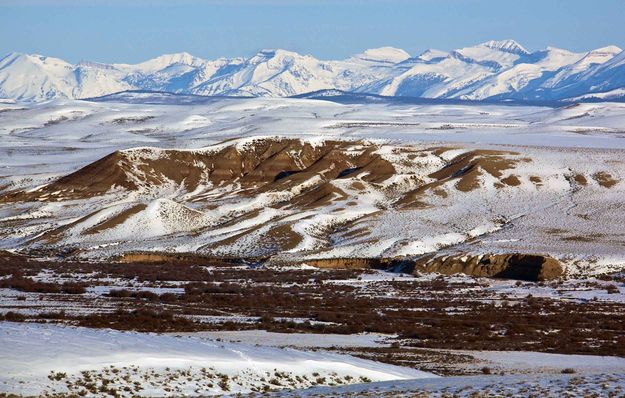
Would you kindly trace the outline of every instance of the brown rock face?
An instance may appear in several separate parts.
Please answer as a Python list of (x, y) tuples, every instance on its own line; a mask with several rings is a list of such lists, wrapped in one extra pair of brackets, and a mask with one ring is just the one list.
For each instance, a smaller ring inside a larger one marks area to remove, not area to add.
[[(13, 192), (0, 198), (4, 202), (39, 200), (58, 200), (79, 199), (102, 195), (113, 189), (119, 188), (132, 191), (142, 187), (157, 187), (170, 183), (184, 186), (188, 191), (192, 191), (202, 184), (211, 184), (215, 186), (237, 182), (244, 189), (250, 189), (256, 192), (284, 189), (298, 184), (317, 174), (325, 181), (356, 173), (368, 172), (363, 180), (371, 182), (381, 182), (396, 174), (393, 165), (374, 152), (378, 147), (369, 144), (362, 154), (352, 154), (348, 149), (356, 143), (347, 141), (327, 141), (317, 146), (295, 139), (257, 139), (248, 145), (225, 145), (221, 147), (193, 150), (141, 148), (115, 152), (34, 192)], [(318, 195), (329, 195), (329, 187)], [(320, 198), (313, 198), (312, 202)]]
[(511, 175), (503, 179), (504, 172), (514, 168), (516, 164), (527, 159), (514, 159), (509, 157), (519, 155), (515, 152), (488, 150), (473, 150), (457, 156), (449, 161), (445, 167), (428, 175), (435, 180), (403, 195), (397, 203), (402, 208), (417, 208), (426, 206), (421, 197), (429, 190), (434, 191), (442, 185), (450, 181), (454, 181), (454, 186), (458, 191), (466, 192), (481, 189), (480, 177), (486, 173), (501, 181), (495, 185), (498, 189), (507, 186), (517, 186), (521, 183), (517, 176)]
[(373, 258), (330, 258), (326, 259), (321, 259), (305, 260), (304, 262), (308, 265), (320, 268), (343, 269), (370, 269), (374, 268), (377, 269), (382, 268), (386, 263), (385, 259)]
[(161, 264), (166, 263), (174, 265), (183, 264), (194, 265), (239, 264), (244, 260), (254, 261), (263, 259), (240, 259), (224, 258), (212, 256), (206, 256), (190, 253), (176, 253), (154, 252), (133, 252), (131, 253), (125, 253), (114, 259), (116, 261), (121, 263), (138, 264)]
[(547, 256), (524, 254), (492, 254), (494, 255), (472, 256), (467, 257), (463, 256), (432, 257), (415, 262), (413, 271), (422, 272), (436, 272), (447, 275), (463, 273), (467, 275), (479, 277), (489, 277), (535, 281), (539, 281), (555, 279), (563, 275), (564, 269), (559, 261)]
[(303, 261), (308, 265), (320, 268), (345, 269), (370, 269), (393, 270), (401, 269), (405, 272), (438, 273), (446, 275), (461, 274), (477, 277), (486, 277), (533, 281), (540, 281), (556, 279), (564, 275), (564, 269), (559, 261), (548, 256), (528, 254), (493, 254), (478, 256), (454, 256), (436, 257), (432, 255), (416, 260), (381, 258), (343, 258), (309, 259)]

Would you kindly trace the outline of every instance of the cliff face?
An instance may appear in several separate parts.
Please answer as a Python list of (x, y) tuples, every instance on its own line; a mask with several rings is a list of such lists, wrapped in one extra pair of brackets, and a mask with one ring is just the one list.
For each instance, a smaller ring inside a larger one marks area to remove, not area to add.
[(464, 255), (446, 256), (435, 257), (431, 256), (415, 260), (409, 259), (367, 258), (348, 258), (308, 259), (304, 261), (308, 265), (321, 268), (346, 269), (368, 269), (399, 270), (415, 274), (424, 273), (437, 273), (445, 275), (462, 274), (475, 277), (487, 277), (534, 281), (542, 281), (556, 279), (564, 276), (564, 267), (559, 261), (548, 256), (532, 254), (492, 254), (468, 256)]
[(437, 257), (421, 260), (415, 262), (413, 272), (435, 272), (447, 275), (456, 274), (464, 274), (479, 277), (490, 277), (514, 279), (533, 281), (540, 281), (560, 278), (564, 273), (564, 268), (559, 261), (547, 256), (531, 254), (520, 254), (490, 254), (475, 256), (461, 256)]

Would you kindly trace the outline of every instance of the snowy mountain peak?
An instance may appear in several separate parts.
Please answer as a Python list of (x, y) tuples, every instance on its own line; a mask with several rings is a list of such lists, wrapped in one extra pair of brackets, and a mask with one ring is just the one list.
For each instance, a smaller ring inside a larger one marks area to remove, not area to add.
[(370, 49), (365, 50), (364, 52), (355, 56), (355, 57), (366, 61), (381, 62), (394, 63), (398, 63), (407, 60), (411, 56), (405, 50), (397, 48), (386, 46), (388, 47), (382, 47)]
[(571, 51), (564, 49), (556, 47), (551, 46), (547, 46), (545, 50), (545, 52), (560, 53), (572, 53)]
[(265, 48), (258, 51), (255, 56), (261, 56), (269, 58), (272, 57), (276, 56), (277, 52), (281, 50), (277, 49)]
[(275, 57), (284, 57), (288, 56), (293, 57), (301, 57), (305, 56), (296, 52), (283, 49), (262, 49), (255, 55), (260, 56), (262, 56), (270, 58)]
[(164, 69), (172, 65), (178, 65), (199, 66), (206, 62), (199, 58), (195, 57), (190, 54), (182, 51), (181, 53), (165, 54), (144, 62), (134, 65), (123, 65), (127, 67), (130, 66), (140, 70), (149, 71), (155, 71)]
[(530, 53), (524, 47), (514, 40), (503, 40), (499, 41), (493, 40), (485, 42), (480, 44), (480, 46), (485, 47), (492, 49), (510, 53), (521, 55), (526, 55)]
[(618, 47), (614, 46), (609, 46), (589, 51), (575, 66), (577, 71), (582, 71), (592, 65), (603, 64), (613, 59), (617, 56), (623, 52)]
[(449, 52), (439, 50), (435, 49), (428, 49), (420, 54), (416, 59), (427, 62), (437, 59), (441, 59), (446, 57), (449, 56)]
[(190, 64), (200, 59), (186, 52), (181, 52), (179, 53), (165, 54), (155, 58), (151, 61), (161, 60), (159, 61), (170, 63), (177, 63)]
[(80, 67), (84, 67), (88, 68), (101, 69), (113, 70), (116, 68), (112, 65), (106, 64), (85, 60), (82, 60), (75, 66)]
[(66, 66), (71, 67), (71, 64), (61, 59), (37, 54), (27, 54), (16, 52), (12, 52), (0, 60), (0, 67), (6, 66), (10, 64), (17, 63), (27, 63), (40, 66), (46, 65), (53, 66)]
[(298, 53), (286, 50), (280, 49), (263, 49), (247, 60), (251, 64), (257, 64), (261, 63), (266, 62), (273, 59), (278, 60), (290, 59), (297, 58), (303, 58), (308, 57)]
[(616, 46), (612, 45), (600, 48), (590, 51), (590, 54), (604, 54), (609, 55), (609, 54), (613, 55), (613, 56), (622, 52), (623, 50), (620, 48)]

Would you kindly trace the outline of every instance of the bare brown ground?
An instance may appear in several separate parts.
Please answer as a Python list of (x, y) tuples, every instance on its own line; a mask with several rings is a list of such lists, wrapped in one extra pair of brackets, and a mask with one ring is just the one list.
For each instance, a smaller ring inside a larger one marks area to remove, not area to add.
[(586, 186), (588, 183), (587, 179), (586, 178), (583, 174), (578, 174), (580, 173), (576, 174), (575, 173), (574, 179), (576, 183), (582, 186)]
[[(135, 190), (141, 186), (158, 186), (168, 182), (184, 185), (189, 191), (195, 190), (200, 184), (211, 183), (215, 185), (237, 181), (245, 188), (254, 188), (249, 193), (288, 188), (317, 175), (321, 176), (323, 182), (354, 172), (365, 173), (363, 180), (369, 182), (381, 182), (396, 174), (393, 165), (374, 153), (378, 146), (361, 142), (341, 141), (326, 141), (322, 145), (313, 147), (308, 143), (293, 139), (260, 139), (242, 148), (233, 145), (214, 150), (209, 149), (192, 151), (140, 149), (115, 152), (34, 192), (17, 191), (1, 196), (0, 201), (7, 202), (42, 200), (62, 200), (86, 198), (101, 195), (115, 188)], [(364, 153), (354, 154), (347, 150), (354, 145), (365, 145)]]
[(519, 186), (521, 183), (518, 177), (519, 176), (511, 175), (507, 177), (500, 180), (506, 185), (511, 186)]
[(618, 183), (619, 181), (615, 179), (608, 173), (604, 171), (600, 171), (602, 172), (598, 172), (593, 175), (593, 179), (601, 186), (606, 188), (610, 188)]
[[(513, 159), (509, 157), (518, 155), (518, 153), (512, 152), (489, 150), (474, 150), (462, 154), (454, 158), (443, 168), (428, 176), (436, 180), (424, 185), (403, 195), (397, 202), (398, 206), (402, 208), (420, 208), (428, 206), (425, 195), (429, 190), (435, 192), (444, 184), (451, 181), (456, 189), (463, 192), (473, 191), (481, 187), (480, 179), (483, 174), (487, 173), (501, 181), (499, 187), (506, 185), (520, 185), (517, 177), (512, 175), (502, 180), (503, 171), (512, 169), (520, 161), (530, 161), (526, 159)], [(435, 150), (442, 154), (445, 148), (440, 148)]]
[(530, 176), (529, 178), (530, 182), (531, 182), (537, 186), (542, 186), (542, 179), (540, 177), (536, 176)]

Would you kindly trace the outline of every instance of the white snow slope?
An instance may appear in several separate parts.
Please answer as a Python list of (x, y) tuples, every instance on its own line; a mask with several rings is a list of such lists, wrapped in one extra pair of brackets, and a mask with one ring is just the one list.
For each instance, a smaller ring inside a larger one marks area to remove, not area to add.
[(74, 65), (59, 59), (33, 54), (10, 53), (0, 60), (0, 97), (36, 101), (58, 98), (88, 98), (128, 90), (147, 90), (206, 95), (282, 97), (329, 89), (398, 96), (438, 98), (553, 100), (608, 92), (625, 86), (625, 66), (622, 61), (625, 55), (619, 47), (611, 46), (580, 53), (549, 47), (531, 53), (513, 39), (487, 42), (449, 52), (428, 50), (413, 58), (403, 50), (390, 47), (370, 49), (344, 60), (327, 61), (281, 49), (265, 49), (248, 58), (204, 60), (185, 53), (169, 54), (138, 64), (104, 64), (84, 61)]
[[(291, 388), (303, 388), (318, 385), (359, 383), (364, 380), (381, 381), (437, 377), (429, 373), (326, 352), (309, 352), (174, 336), (50, 325), (0, 322), (0, 392), (28, 395), (39, 395), (44, 391), (60, 393), (79, 392), (65, 386), (68, 380), (84, 379), (87, 371), (97, 385), (104, 378), (110, 379), (109, 387), (120, 391), (122, 396), (148, 396), (217, 395), (225, 393), (260, 391), (266, 385), (272, 389)], [(47, 377), (51, 374), (65, 374), (56, 381)], [(122, 389), (127, 386), (133, 389), (126, 393)]]

